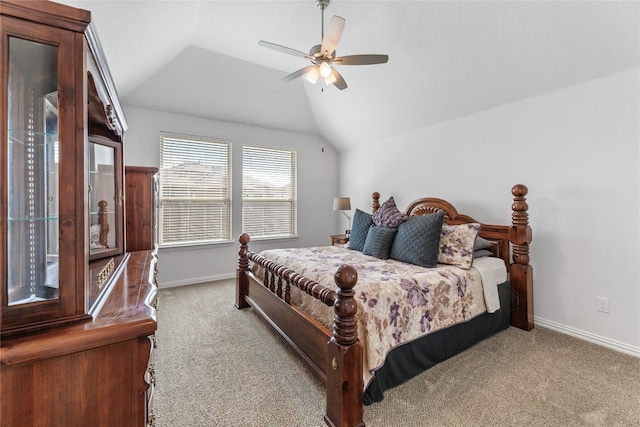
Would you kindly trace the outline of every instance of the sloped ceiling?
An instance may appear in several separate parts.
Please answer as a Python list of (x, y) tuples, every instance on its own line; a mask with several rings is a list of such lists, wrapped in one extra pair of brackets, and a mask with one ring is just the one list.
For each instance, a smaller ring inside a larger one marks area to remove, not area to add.
[(234, 58), (208, 50), (190, 45), (153, 74), (146, 81), (122, 98), (122, 102), (127, 105), (173, 112), (196, 117), (212, 118), (224, 121), (246, 123), (263, 127), (281, 129), (305, 133), (318, 133), (304, 88), (301, 84), (287, 85), (280, 84), (281, 71)]
[(302, 79), (281, 85), (277, 80), (308, 64), (305, 60), (260, 47), (257, 42), (265, 40), (303, 51), (320, 42), (320, 11), (313, 0), (278, 1), (60, 1), (91, 11), (113, 76), (123, 104), (247, 124), (319, 134), (340, 150), (428, 126), (632, 68), (640, 64), (640, 2), (534, 1), (332, 1), (325, 13), (325, 24), (333, 14), (346, 18), (346, 26), (337, 50), (337, 54), (384, 53), (390, 56), (388, 64), (337, 67), (350, 87), (343, 91), (311, 84)]

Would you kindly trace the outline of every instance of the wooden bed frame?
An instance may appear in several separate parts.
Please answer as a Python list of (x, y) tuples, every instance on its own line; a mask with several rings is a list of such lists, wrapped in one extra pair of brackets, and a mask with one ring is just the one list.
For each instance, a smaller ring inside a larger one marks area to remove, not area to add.
[[(339, 289), (334, 291), (306, 278), (287, 268), (250, 251), (248, 245), (250, 238), (246, 233), (239, 237), (240, 244), (235, 306), (239, 309), (251, 307), (265, 319), (296, 351), (326, 386), (327, 405), (324, 420), (329, 426), (342, 427), (364, 426), (363, 417), (363, 365), (362, 348), (357, 335), (356, 313), (357, 309), (353, 288), (357, 281), (357, 271), (347, 264), (337, 268), (334, 279)], [(533, 329), (533, 272), (529, 262), (529, 245), (532, 240), (532, 231), (528, 223), (526, 196), (528, 191), (526, 185), (518, 184), (513, 187), (512, 222), (511, 226), (481, 224), (479, 235), (493, 242), (491, 250), (495, 255), (504, 259), (508, 269), (512, 292), (511, 325), (526, 330)], [(295, 286), (334, 308), (334, 327), (330, 330), (290, 302), (290, 286)], [(469, 216), (461, 214), (448, 202), (435, 198), (423, 198), (410, 203), (405, 215), (426, 215), (442, 209), (445, 213), (445, 223), (450, 225), (478, 222)], [(263, 278), (256, 277), (249, 268), (250, 261), (263, 267), (265, 273)], [(379, 193), (373, 193), (373, 213), (379, 208)]]

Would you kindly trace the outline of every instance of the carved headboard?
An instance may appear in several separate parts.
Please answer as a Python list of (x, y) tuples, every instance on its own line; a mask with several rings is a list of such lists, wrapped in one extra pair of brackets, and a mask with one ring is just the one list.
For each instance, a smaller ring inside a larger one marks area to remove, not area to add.
[[(511, 192), (514, 197), (511, 207), (512, 213), (511, 225), (494, 225), (481, 223), (467, 215), (459, 214), (452, 204), (441, 199), (433, 198), (422, 198), (411, 203), (405, 212), (407, 216), (428, 214), (443, 210), (445, 214), (445, 223), (452, 225), (474, 222), (482, 224), (478, 235), (494, 243), (491, 249), (495, 256), (502, 258), (507, 266), (512, 287), (511, 318), (512, 325), (529, 331), (534, 327), (533, 312), (533, 271), (529, 261), (529, 246), (532, 240), (532, 231), (528, 221), (528, 205), (525, 197), (529, 191), (524, 184), (517, 184), (512, 187)], [(376, 192), (373, 195), (372, 211), (376, 212), (380, 206), (379, 200), (380, 194)]]
[[(415, 216), (428, 215), (443, 210), (445, 214), (444, 219), (444, 223), (450, 225), (456, 225), (470, 223), (478, 223), (482, 225), (478, 235), (492, 242), (491, 250), (496, 257), (502, 258), (508, 267), (511, 263), (509, 233), (510, 227), (505, 225), (494, 225), (481, 223), (470, 216), (464, 214), (460, 214), (452, 204), (442, 199), (436, 198), (420, 198), (409, 204), (404, 214), (406, 216)], [(377, 191), (372, 194), (373, 201), (372, 206), (372, 213), (376, 212), (380, 206), (379, 199), (380, 195)]]

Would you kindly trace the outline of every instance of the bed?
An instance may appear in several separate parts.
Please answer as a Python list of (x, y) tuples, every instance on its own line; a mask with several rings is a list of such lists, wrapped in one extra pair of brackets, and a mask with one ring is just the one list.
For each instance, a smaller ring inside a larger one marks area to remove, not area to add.
[[(519, 183), (513, 187), (512, 221), (510, 225), (493, 225), (480, 223), (468, 215), (461, 214), (447, 201), (435, 198), (421, 198), (411, 203), (401, 215), (406, 224), (426, 223), (440, 217), (438, 233), (439, 247), (444, 248), (445, 230), (475, 229), (477, 235), (487, 243), (489, 265), (503, 264), (504, 276), (490, 286), (481, 285), (491, 273), (481, 258), (465, 256), (473, 261), (459, 267), (438, 263), (437, 268), (421, 267), (415, 272), (414, 260), (403, 264), (400, 250), (390, 259), (366, 248), (360, 252), (344, 247), (326, 247), (265, 251), (260, 255), (249, 250), (250, 237), (244, 233), (239, 239), (240, 243), (235, 306), (240, 309), (251, 307), (271, 325), (292, 347), (326, 386), (326, 405), (325, 422), (330, 426), (363, 426), (363, 405), (383, 400), (384, 391), (396, 386), (455, 354), (511, 325), (526, 330), (533, 329), (533, 283), (529, 255), (532, 233), (528, 222), (527, 187)], [(392, 239), (394, 247), (401, 240), (413, 244), (423, 242), (400, 230), (412, 230), (408, 226), (399, 225)], [(380, 217), (391, 199), (381, 205), (379, 193), (373, 193), (372, 215)], [(403, 307), (398, 298), (380, 293), (403, 292), (410, 306)], [(392, 332), (388, 337), (371, 327), (376, 322)], [(421, 287), (428, 277), (436, 278), (434, 288)], [(386, 282), (400, 283), (404, 291), (394, 291)], [(376, 310), (387, 315), (372, 320)], [(357, 237), (352, 234), (353, 246)], [(310, 266), (308, 259), (316, 260)]]

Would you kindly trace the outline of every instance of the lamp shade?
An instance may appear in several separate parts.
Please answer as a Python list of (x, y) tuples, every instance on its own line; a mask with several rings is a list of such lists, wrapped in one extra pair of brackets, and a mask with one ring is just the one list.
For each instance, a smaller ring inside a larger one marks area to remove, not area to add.
[(317, 82), (319, 74), (318, 68), (316, 67), (315, 67), (307, 74), (306, 79), (313, 84), (314, 84)]
[(333, 74), (329, 74), (326, 78), (325, 76), (325, 83), (327, 86), (333, 84), (336, 80), (335, 76)]
[(331, 70), (331, 66), (326, 62), (322, 62), (319, 67), (319, 72), (322, 77), (326, 78), (332, 74)]
[(350, 199), (349, 197), (336, 197), (334, 198), (333, 209), (334, 211), (339, 210), (351, 210)]

